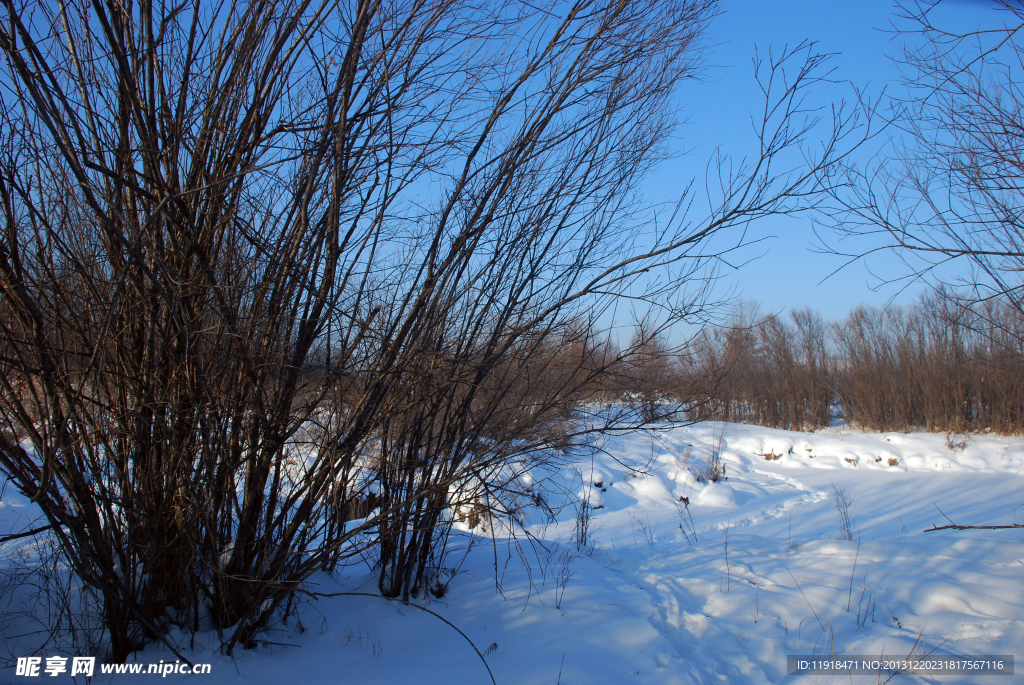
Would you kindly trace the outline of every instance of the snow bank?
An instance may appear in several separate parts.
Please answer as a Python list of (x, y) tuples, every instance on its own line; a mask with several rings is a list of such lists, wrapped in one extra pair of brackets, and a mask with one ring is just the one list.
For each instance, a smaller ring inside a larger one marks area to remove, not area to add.
[[(1019, 535), (1009, 531), (923, 532), (932, 525), (1024, 522), (1024, 439), (971, 434), (965, 447), (948, 446), (945, 436), (926, 434), (867, 434), (843, 429), (801, 433), (738, 425), (726, 425), (723, 458), (729, 463), (727, 481), (701, 485), (696, 477), (720, 426), (701, 424), (689, 428), (608, 439), (604, 453), (557, 474), (521, 474), (522, 482), (531, 486), (561, 478), (560, 490), (592, 502), (594, 547), (580, 551), (572, 542), (575, 508), (566, 506), (553, 521), (545, 522), (540, 511), (529, 512), (533, 541), (520, 534), (518, 543), (460, 532), (451, 559), (460, 559), (472, 539), (476, 541), (444, 598), (419, 602), (457, 626), (479, 648), (498, 683), (813, 683), (830, 679), (786, 677), (786, 654), (829, 651), (868, 654), (1012, 654), (1024, 641), (1024, 552)], [(491, 681), (477, 653), (456, 631), (428, 613), (379, 598), (338, 596), (303, 600), (297, 619), (282, 625), (258, 649), (242, 652), (235, 661), (218, 653), (216, 634), (200, 634), (185, 656), (214, 666), (204, 683), (279, 683), (301, 678), (314, 682), (482, 683)], [(374, 592), (374, 575), (363, 565), (336, 579), (316, 577), (315, 591)], [(8, 489), (0, 508), (3, 532), (28, 528), (38, 512)], [(854, 541), (839, 540), (832, 486), (844, 487), (852, 500)], [(171, 658), (159, 644), (136, 655), (143, 664)], [(4, 636), (11, 648), (27, 653), (29, 643)], [(117, 676), (116, 682), (146, 682), (146, 677)], [(933, 678), (927, 682), (956, 682), (957, 678)]]

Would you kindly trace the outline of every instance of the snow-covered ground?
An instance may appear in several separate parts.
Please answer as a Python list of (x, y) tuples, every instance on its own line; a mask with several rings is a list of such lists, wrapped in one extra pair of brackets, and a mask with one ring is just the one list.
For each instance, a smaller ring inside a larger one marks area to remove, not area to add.
[[(419, 603), (458, 627), (465, 636), (429, 613), (376, 597), (350, 596), (302, 600), (300, 619), (266, 636), (267, 645), (228, 658), (215, 652), (216, 636), (199, 634), (194, 648), (180, 635), (188, 659), (212, 665), (204, 683), (490, 683), (487, 666), (499, 684), (851, 682), (851, 676), (786, 676), (787, 655), (818, 653), (904, 656), (1013, 654), (1024, 642), (1024, 531), (923, 531), (934, 525), (1024, 523), (1024, 439), (971, 434), (965, 447), (938, 434), (870, 434), (838, 429), (805, 434), (744, 425), (707, 423), (685, 428), (609, 439), (602, 452), (559, 474), (568, 491), (588, 495), (594, 506), (590, 546), (577, 550), (573, 509), (567, 506), (552, 525), (537, 516), (529, 531), (541, 542), (463, 535), (459, 545), (475, 540), (445, 597)], [(316, 592), (375, 592), (375, 576), (363, 565), (339, 581), (316, 577)], [(26, 528), (34, 518), (31, 505), (7, 492), (0, 506), (0, 533)], [(703, 485), (697, 481), (706, 457), (720, 440), (727, 481)], [(841, 540), (834, 491), (837, 487), (849, 497), (853, 540)], [(165, 648), (155, 644), (136, 656), (141, 664), (175, 660)], [(903, 676), (892, 682), (978, 682), (962, 676)], [(27, 650), (28, 642), (10, 629), (3, 637), (11, 656)], [(154, 676), (97, 675), (93, 682), (143, 682)], [(27, 682), (11, 668), (0, 672), (0, 682)], [(981, 682), (1023, 682), (1024, 676), (986, 676)], [(448, 560), (457, 564), (465, 549), (454, 549)], [(877, 682), (873, 676), (852, 676), (852, 682)], [(486, 668), (466, 638), (485, 654)]]

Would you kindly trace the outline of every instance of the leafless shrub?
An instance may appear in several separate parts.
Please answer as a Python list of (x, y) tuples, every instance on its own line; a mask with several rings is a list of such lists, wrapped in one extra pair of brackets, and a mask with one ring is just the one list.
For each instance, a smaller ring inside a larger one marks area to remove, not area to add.
[(716, 424), (713, 431), (711, 441), (702, 471), (696, 475), (698, 481), (706, 483), (727, 480), (727, 468), (722, 458), (722, 454), (726, 444), (727, 424), (723, 421)]
[(340, 636), (343, 645), (353, 644), (363, 649), (368, 647), (372, 658), (376, 659), (380, 657), (382, 653), (382, 646), (379, 639), (371, 636), (365, 628), (359, 627), (358, 628), (348, 627)]
[(590, 503), (588, 498), (582, 498), (578, 504), (575, 521), (575, 528), (573, 537), (573, 541), (578, 551), (589, 555), (592, 550), (592, 535), (593, 507)]
[(839, 539), (849, 541), (853, 539), (853, 526), (854, 520), (850, 511), (852, 503), (852, 499), (844, 488), (832, 483), (834, 506), (835, 506), (839, 527)]
[[(436, 547), (446, 545), (452, 507), (482, 502), (491, 521), (514, 522), (523, 495), (515, 470), (564, 458), (567, 449), (611, 430), (632, 430), (704, 401), (651, 404), (646, 417), (610, 402), (598, 413), (587, 402), (613, 395), (645, 348), (681, 322), (706, 319), (712, 236), (765, 216), (807, 209), (853, 124), (841, 110), (823, 122), (806, 108), (805, 90), (819, 79), (824, 59), (805, 44), (755, 62), (767, 102), (752, 163), (721, 172), (708, 216), (676, 214), (655, 222), (635, 194), (637, 180), (659, 160), (672, 136), (671, 93), (701, 67), (703, 31), (717, 10), (713, 0), (586, 2), (557, 13), (525, 3), (405, 2), (303, 3), (238, 0), (212, 6), (2, 4), (0, 31), (9, 94), (0, 110), (0, 198), (5, 224), (0, 250), (0, 469), (44, 511), (69, 569), (100, 596), (112, 659), (119, 661), (151, 639), (164, 639), (170, 621), (197, 631), (201, 614), (226, 631), (226, 650), (249, 645), (310, 574), (373, 553), (383, 595), (405, 599), (431, 589)], [(602, 341), (594, 321), (630, 299), (647, 312), (645, 334), (623, 349)], [(822, 148), (801, 148), (820, 123), (826, 130)]]
[(968, 444), (968, 436), (965, 434), (946, 433), (946, 446), (951, 451), (961, 451), (965, 450)]
[(694, 544), (697, 540), (697, 533), (691, 512), (689, 506), (689, 499), (688, 498), (680, 498), (675, 504), (680, 521), (678, 527), (689, 544)]
[(579, 557), (579, 554), (569, 549), (562, 549), (558, 557), (556, 567), (554, 571), (555, 593), (555, 605), (557, 609), (561, 609), (561, 604), (564, 598), (565, 591), (575, 572), (571, 568), (573, 562)]
[(874, 593), (868, 591), (869, 587), (866, 581), (862, 583), (862, 590), (858, 599), (857, 612), (855, 622), (857, 631), (866, 626), (869, 619), (872, 623), (876, 622), (875, 616), (875, 612), (877, 608), (878, 598), (874, 596)]
[(637, 532), (639, 532), (639, 539), (643, 541), (649, 547), (654, 547), (654, 532), (649, 519), (642, 519), (638, 517), (631, 516), (631, 527), (633, 528), (634, 542), (637, 543)]

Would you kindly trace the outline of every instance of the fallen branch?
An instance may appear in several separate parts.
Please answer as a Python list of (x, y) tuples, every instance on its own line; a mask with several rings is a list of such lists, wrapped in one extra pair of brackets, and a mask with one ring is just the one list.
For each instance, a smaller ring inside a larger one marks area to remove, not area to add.
[(1024, 524), (987, 525), (959, 525), (955, 523), (939, 509), (937, 505), (933, 504), (939, 512), (950, 524), (939, 527), (933, 526), (932, 528), (926, 529), (922, 532), (930, 532), (940, 530), (946, 530), (950, 529), (957, 530), (986, 530), (1015, 529), (1024, 528)]
[(932, 528), (926, 529), (922, 532), (928, 532), (951, 529), (956, 530), (974, 530), (979, 529), (988, 530), (1007, 529), (1024, 528), (1024, 524), (990, 525), (962, 525), (952, 524), (939, 527), (933, 526)]

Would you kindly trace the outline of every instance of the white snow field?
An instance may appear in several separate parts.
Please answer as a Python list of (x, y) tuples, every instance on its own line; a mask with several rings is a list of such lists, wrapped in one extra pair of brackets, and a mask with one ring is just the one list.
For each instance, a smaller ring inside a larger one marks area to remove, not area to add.
[[(551, 525), (532, 509), (534, 543), (520, 532), (516, 540), (476, 533), (461, 535), (447, 562), (462, 565), (443, 598), (417, 601), (464, 632), (421, 610), (377, 597), (347, 596), (303, 599), (297, 620), (265, 635), (266, 644), (230, 658), (217, 652), (217, 634), (173, 635), (191, 661), (212, 664), (209, 676), (167, 675), (207, 683), (487, 683), (512, 684), (648, 683), (655, 684), (880, 682), (875, 676), (787, 676), (787, 654), (928, 655), (1024, 655), (1024, 530), (923, 531), (934, 525), (1024, 523), (1024, 439), (970, 434), (965, 447), (941, 434), (863, 433), (844, 429), (799, 433), (746, 425), (706, 423), (688, 427), (608, 439), (601, 453), (549, 478), (562, 479), (567, 492), (589, 495), (594, 506), (590, 546), (576, 549), (574, 509), (566, 507)], [(365, 565), (351, 567), (340, 581), (321, 575), (309, 589), (323, 593), (376, 591), (376, 578)], [(25, 529), (37, 515), (8, 488), (0, 510), (0, 533)], [(1013, 675), (899, 675), (891, 682), (1024, 682), (1024, 669)], [(717, 441), (728, 480), (702, 486), (697, 478)], [(841, 540), (833, 486), (847, 493), (853, 540)], [(30, 653), (32, 640), (8, 625), (5, 659)], [(152, 645), (135, 656), (143, 665), (176, 659), (164, 646)], [(155, 675), (99, 675), (92, 682), (149, 682)], [(32, 682), (10, 668), (0, 672), (0, 682)], [(485, 654), (486, 667), (466, 638)], [(633, 471), (619, 462), (649, 467)]]

